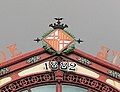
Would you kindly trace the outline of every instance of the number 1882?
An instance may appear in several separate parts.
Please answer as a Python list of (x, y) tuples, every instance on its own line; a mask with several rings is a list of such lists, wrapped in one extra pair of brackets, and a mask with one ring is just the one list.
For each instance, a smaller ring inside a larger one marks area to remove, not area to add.
[(77, 64), (74, 62), (60, 62), (60, 64), (59, 66), (57, 61), (49, 61), (49, 65), (48, 63), (45, 63), (45, 69), (48, 69), (48, 67), (52, 69), (50, 70), (57, 70), (60, 66), (60, 70), (67, 71), (75, 71), (76, 69)]

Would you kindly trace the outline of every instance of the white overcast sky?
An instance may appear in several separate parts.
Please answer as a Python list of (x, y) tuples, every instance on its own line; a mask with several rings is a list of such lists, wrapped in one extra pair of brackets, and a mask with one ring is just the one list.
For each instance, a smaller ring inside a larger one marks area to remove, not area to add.
[(7, 49), (6, 46), (10, 44), (15, 43), (17, 44), (18, 49), (24, 53), (34, 50), (40, 47), (41, 47), (40, 43), (38, 44), (33, 41), (34, 38), (39, 37), (45, 32), (49, 31), (50, 28), (47, 26), (51, 23), (55, 22), (53, 18), (56, 17), (62, 17), (64, 18), (63, 22), (67, 24), (68, 24), (69, 28), (67, 30), (76, 36), (76, 38), (80, 38), (85, 42), (77, 46), (80, 49), (95, 56), (101, 45), (105, 45), (109, 47), (111, 49), (118, 50), (119, 52), (120, 46), (120, 40), (119, 42), (120, 36), (120, 0), (0, 0), (0, 50), (3, 50), (9, 54)]

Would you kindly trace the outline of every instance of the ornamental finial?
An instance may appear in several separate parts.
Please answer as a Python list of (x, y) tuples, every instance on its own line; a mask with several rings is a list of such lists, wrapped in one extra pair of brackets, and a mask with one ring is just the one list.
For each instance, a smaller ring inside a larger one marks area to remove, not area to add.
[(53, 24), (50, 24), (49, 27), (52, 27), (54, 29), (62, 29), (63, 31), (64, 28), (68, 28), (68, 25), (64, 24), (61, 24), (61, 20), (63, 20), (63, 18), (54, 18), (57, 22)]

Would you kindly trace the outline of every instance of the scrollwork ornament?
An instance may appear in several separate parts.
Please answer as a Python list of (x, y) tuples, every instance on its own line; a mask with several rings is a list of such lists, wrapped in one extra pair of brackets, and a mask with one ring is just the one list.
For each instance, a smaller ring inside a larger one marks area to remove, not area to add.
[(73, 52), (73, 51), (75, 48), (75, 44), (70, 44), (72, 45), (68, 46), (68, 48), (63, 51), (65, 54), (69, 54), (69, 53)]
[(82, 63), (83, 64), (87, 65), (91, 65), (93, 63), (91, 61), (83, 57), (79, 57), (78, 61)]
[(40, 58), (39, 56), (34, 56), (30, 58), (27, 60), (27, 63), (31, 63), (29, 64), (33, 63), (38, 62)]
[(112, 70), (108, 70), (108, 74), (112, 76), (113, 77), (120, 79), (120, 73), (116, 71)]
[(1, 69), (0, 70), (0, 75), (3, 75), (9, 72), (10, 70), (7, 68), (3, 68)]

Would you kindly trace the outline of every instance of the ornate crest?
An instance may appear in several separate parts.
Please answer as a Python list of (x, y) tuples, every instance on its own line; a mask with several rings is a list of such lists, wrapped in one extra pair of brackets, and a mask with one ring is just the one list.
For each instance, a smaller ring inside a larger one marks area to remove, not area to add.
[(60, 52), (62, 51), (72, 43), (74, 42), (74, 39), (66, 33), (61, 29), (55, 29), (54, 31), (49, 34), (49, 35), (42, 39), (48, 44), (50, 45), (48, 46), (51, 46), (55, 51)]
[(75, 37), (65, 30), (64, 29), (69, 27), (65, 24), (61, 24), (61, 20), (64, 18), (56, 18), (54, 19), (58, 21), (57, 22), (53, 24), (51, 24), (48, 26), (53, 28), (53, 30), (52, 30), (47, 33), (46, 33), (42, 36), (43, 38), (41, 40), (38, 38), (34, 40), (38, 42), (41, 41), (43, 42), (43, 48), (50, 53), (59, 54), (62, 52), (66, 53), (67, 54), (68, 54), (74, 50), (75, 48), (75, 41), (79, 42), (77, 43), (83, 42), (79, 39), (80, 40), (75, 40)]

